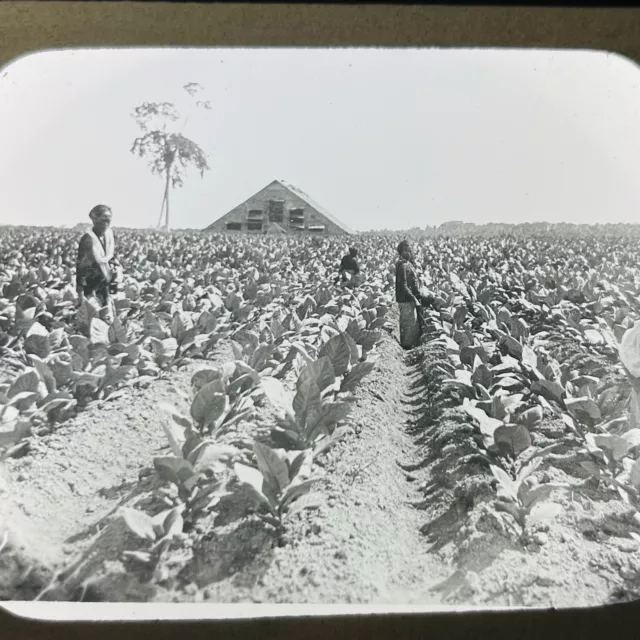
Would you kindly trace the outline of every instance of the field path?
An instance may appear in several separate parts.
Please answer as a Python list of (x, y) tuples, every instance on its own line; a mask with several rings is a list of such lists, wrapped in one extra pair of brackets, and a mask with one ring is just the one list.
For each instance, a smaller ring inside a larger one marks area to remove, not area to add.
[(327, 481), (322, 490), (327, 497), (326, 506), (315, 512), (311, 512), (292, 522), (287, 546), (259, 556), (242, 571), (206, 588), (206, 596), (210, 601), (287, 603), (438, 604), (438, 597), (429, 592), (429, 588), (447, 576), (440, 560), (427, 553), (428, 545), (419, 532), (425, 516), (411, 505), (420, 499), (415, 487), (417, 478), (407, 475), (398, 465), (417, 461), (417, 450), (405, 428), (412, 414), (408, 393), (413, 379), (404, 360), (404, 353), (395, 339), (388, 337), (378, 346), (380, 357), (373, 372), (361, 383), (356, 394), (358, 399), (348, 421), (354, 431), (330, 451), (322, 462)]

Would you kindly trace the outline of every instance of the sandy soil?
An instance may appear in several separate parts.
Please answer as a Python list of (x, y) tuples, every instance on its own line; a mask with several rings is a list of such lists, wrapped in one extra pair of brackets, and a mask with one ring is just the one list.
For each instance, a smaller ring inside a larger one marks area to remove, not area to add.
[[(126, 396), (90, 408), (52, 434), (36, 440), (27, 456), (11, 461), (0, 477), (0, 546), (8, 530), (8, 543), (0, 554), (0, 596), (4, 599), (45, 599), (309, 603), (450, 604), (550, 606), (591, 606), (635, 597), (640, 587), (638, 545), (628, 534), (640, 529), (617, 494), (586, 482), (578, 463), (549, 460), (535, 472), (539, 482), (566, 482), (576, 488), (556, 498), (563, 508), (557, 520), (539, 526), (525, 543), (513, 535), (494, 507), (495, 491), (488, 467), (479, 454), (468, 417), (457, 408), (455, 399), (443, 391), (435, 366), (444, 354), (429, 344), (406, 355), (391, 335), (378, 348), (381, 355), (372, 374), (360, 385), (346, 438), (318, 459), (314, 472), (323, 476), (321, 489), (327, 499), (319, 510), (302, 512), (291, 519), (282, 547), (238, 492), (220, 504), (215, 513), (175, 540), (161, 563), (150, 568), (122, 555), (145, 547), (114, 514), (121, 505), (153, 505), (159, 482), (151, 471), (153, 456), (161, 454), (166, 444), (157, 403), (170, 402), (185, 411), (190, 379), (195, 369), (212, 363), (191, 364), (144, 389), (130, 389)], [(538, 429), (536, 437), (543, 439), (564, 427), (550, 419)], [(230, 347), (222, 343), (213, 363), (231, 359)]]
[[(9, 458), (5, 463), (3, 484), (0, 478), (0, 540), (4, 527), (8, 529), (8, 542), (16, 545), (31, 559), (36, 558), (51, 570), (66, 566), (70, 559), (80, 554), (100, 532), (109, 518), (121, 505), (130, 501), (141, 491), (140, 471), (150, 465), (154, 455), (161, 455), (168, 447), (162, 427), (163, 417), (157, 409), (160, 402), (172, 403), (181, 408), (189, 407), (184, 397), (189, 387), (190, 378), (197, 369), (232, 359), (231, 347), (223, 342), (211, 361), (193, 362), (161, 379), (144, 386), (131, 388), (115, 399), (91, 404), (77, 416), (62, 425), (52, 434), (31, 439), (28, 454), (18, 459)], [(28, 574), (23, 584), (14, 585), (20, 595), (30, 595), (42, 587), (41, 581)]]

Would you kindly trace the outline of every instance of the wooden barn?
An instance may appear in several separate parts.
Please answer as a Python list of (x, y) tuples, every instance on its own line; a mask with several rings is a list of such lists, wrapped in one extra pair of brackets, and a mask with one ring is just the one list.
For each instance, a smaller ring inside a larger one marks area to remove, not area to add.
[(219, 232), (242, 232), (256, 234), (264, 233), (324, 235), (351, 234), (355, 233), (299, 189), (281, 180), (275, 180), (264, 188), (208, 226), (204, 231)]

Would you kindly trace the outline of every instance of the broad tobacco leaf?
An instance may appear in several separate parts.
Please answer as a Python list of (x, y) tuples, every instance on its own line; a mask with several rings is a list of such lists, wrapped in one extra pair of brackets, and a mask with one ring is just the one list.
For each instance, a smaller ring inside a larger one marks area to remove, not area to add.
[(600, 410), (595, 402), (589, 398), (585, 397), (575, 398), (567, 399), (565, 402), (567, 409), (572, 416), (577, 419), (582, 415), (588, 416), (591, 420), (596, 421), (600, 420), (601, 416)]
[(222, 394), (225, 390), (225, 385), (224, 380), (225, 378), (223, 370), (219, 369), (203, 369), (194, 373), (191, 379), (191, 385), (196, 393), (204, 386), (211, 382), (219, 381), (217, 389)]
[(336, 379), (331, 361), (328, 356), (322, 356), (317, 360), (306, 365), (301, 371), (296, 384), (298, 390), (310, 379), (314, 380), (321, 394), (327, 388), (334, 384)]
[(95, 317), (91, 319), (90, 328), (90, 339), (92, 344), (110, 344), (109, 328), (108, 324), (99, 318)]
[(173, 338), (180, 344), (184, 342), (187, 332), (193, 328), (193, 322), (189, 314), (185, 312), (181, 313), (179, 312), (175, 312), (172, 318), (171, 327), (171, 333)]
[(180, 457), (182, 454), (182, 450), (185, 440), (185, 429), (191, 429), (191, 422), (186, 417), (179, 413), (177, 409), (167, 403), (160, 403), (159, 408), (170, 417), (170, 422), (163, 421), (162, 426), (171, 448), (173, 455)]
[(471, 372), (464, 369), (458, 369), (454, 371), (455, 378), (451, 378), (443, 379), (442, 382), (443, 385), (451, 385), (466, 388), (473, 388), (472, 380), (472, 376)]
[(550, 401), (554, 401), (558, 403), (562, 403), (562, 400), (565, 394), (563, 387), (559, 384), (555, 382), (547, 380), (533, 382), (531, 388), (532, 394), (541, 395)]
[(482, 410), (467, 403), (462, 407), (468, 414), (479, 422), (481, 434), (492, 438), (496, 429), (503, 424), (501, 420), (495, 419), (490, 417)]
[(307, 479), (310, 475), (314, 454), (311, 449), (307, 449), (300, 452), (291, 452), (287, 453), (287, 457), (289, 469), (289, 477), (290, 481), (297, 481), (303, 479)]
[(632, 328), (626, 331), (622, 337), (621, 343), (619, 349), (620, 360), (632, 376), (640, 379), (640, 323), (636, 323)]
[(42, 326), (39, 322), (35, 322), (27, 333), (24, 343), (25, 352), (29, 354), (34, 354), (43, 359), (47, 357), (51, 351), (51, 345), (49, 337), (49, 333), (46, 328)]
[(313, 456), (317, 456), (324, 452), (328, 451), (332, 447), (344, 438), (350, 430), (348, 426), (342, 426), (336, 428), (332, 433), (321, 438), (317, 441), (313, 451)]
[[(487, 389), (491, 388), (493, 384), (494, 380), (494, 376), (490, 369), (485, 365), (481, 363), (480, 365), (475, 367), (472, 375), (471, 380), (474, 384), (478, 384)], [(477, 355), (475, 357), (480, 360)]]
[(616, 461), (621, 460), (629, 451), (632, 447), (632, 444), (627, 439), (612, 434), (602, 435), (594, 435), (594, 441), (597, 446), (605, 451)]
[(509, 415), (514, 413), (518, 410), (522, 403), (524, 396), (523, 394), (514, 394), (510, 395), (504, 392), (500, 395), (495, 395), (493, 399), (493, 405), (492, 409), (495, 417), (502, 420), (506, 419)]
[(7, 393), (8, 399), (20, 393), (27, 392), (35, 392), (38, 390), (38, 386), (40, 382), (40, 378), (36, 369), (34, 368), (30, 368), (16, 378), (11, 385)]
[(357, 386), (361, 381), (365, 377), (372, 371), (375, 365), (372, 361), (358, 362), (346, 375), (341, 385), (341, 390), (348, 391), (354, 391)]
[(290, 481), (289, 472), (289, 466), (287, 457), (283, 450), (276, 450), (256, 441), (253, 446), (257, 461), (259, 470), (267, 483), (276, 489), (276, 495), (280, 495), (288, 485)]
[(304, 425), (306, 421), (307, 415), (310, 410), (321, 403), (321, 395), (319, 387), (314, 379), (310, 377), (306, 377), (301, 383), (297, 385), (297, 391), (293, 401), (293, 408), (296, 419), (299, 425)]
[(126, 344), (129, 337), (126, 329), (120, 320), (116, 317), (110, 327), (108, 336), (109, 342)]
[(84, 336), (78, 335), (71, 335), (69, 340), (73, 350), (74, 354), (80, 357), (82, 361), (82, 368), (86, 367), (91, 360), (90, 346), (91, 344), (90, 340)]
[(183, 530), (184, 522), (181, 512), (183, 508), (179, 506), (172, 509), (167, 512), (162, 512), (153, 519), (154, 527), (159, 524), (160, 536), (168, 539), (180, 534)]
[(508, 446), (510, 451), (513, 456), (517, 456), (530, 447), (532, 443), (530, 434), (528, 430), (525, 426), (521, 425), (509, 426), (505, 425), (497, 427), (493, 434), (495, 444), (504, 443)]
[[(0, 420), (0, 448), (5, 448), (10, 447), (19, 442), (31, 434), (31, 422), (28, 420), (17, 420), (9, 421), (4, 419), (7, 412), (3, 411), (4, 414)], [(8, 409), (16, 409), (13, 407), (8, 407)]]
[(523, 348), (522, 358), (523, 362), (530, 366), (533, 369), (537, 369), (538, 364), (538, 360), (537, 356), (534, 351), (530, 347), (525, 345)]
[(269, 499), (263, 492), (264, 477), (259, 470), (237, 462), (234, 466), (234, 470), (239, 481), (249, 490), (250, 494), (258, 504), (265, 504), (274, 514), (276, 508)]
[(275, 345), (261, 345), (248, 357), (248, 365), (256, 371), (260, 371), (264, 368), (267, 361), (271, 355), (275, 350)]
[(321, 433), (326, 433), (331, 434), (335, 425), (340, 421), (346, 419), (350, 412), (352, 407), (351, 403), (347, 402), (335, 402), (323, 401), (320, 405), (316, 405), (312, 408), (307, 417), (305, 432), (307, 439), (313, 443)]
[(347, 339), (354, 340), (347, 334), (340, 334), (329, 339), (321, 348), (318, 354), (318, 357), (327, 356), (331, 363), (336, 376), (343, 376), (347, 371), (352, 359), (352, 349)]
[(518, 501), (518, 485), (503, 469), (495, 465), (489, 465), (492, 473), (498, 482), (499, 489), (508, 497), (515, 501)]
[(311, 489), (321, 478), (310, 478), (305, 480), (301, 480), (300, 482), (292, 483), (287, 489), (281, 499), (281, 508), (285, 509), (292, 503), (304, 495), (309, 493)]
[(130, 508), (121, 508), (121, 515), (126, 525), (134, 534), (140, 538), (152, 541), (156, 540), (156, 533), (153, 524), (153, 519), (144, 513), (138, 510)]
[(190, 411), (192, 417), (195, 422), (204, 427), (212, 425), (218, 421), (228, 410), (229, 406), (229, 400), (225, 392), (220, 392), (220, 386), (219, 381), (215, 380), (201, 387), (197, 393), (192, 403)]
[(519, 360), (521, 360), (523, 355), (523, 345), (515, 339), (510, 336), (506, 336), (502, 339), (502, 343), (505, 347), (509, 355), (510, 355)]
[(161, 479), (165, 481), (171, 482), (179, 486), (191, 478), (194, 474), (194, 470), (191, 464), (182, 458), (173, 456), (166, 456), (162, 457), (157, 457), (153, 460), (156, 471)]

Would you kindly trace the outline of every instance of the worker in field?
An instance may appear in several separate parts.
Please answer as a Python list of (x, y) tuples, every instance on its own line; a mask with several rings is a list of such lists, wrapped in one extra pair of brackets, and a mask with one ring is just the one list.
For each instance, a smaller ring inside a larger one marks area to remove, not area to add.
[(355, 247), (350, 247), (347, 255), (343, 256), (339, 268), (338, 275), (334, 281), (334, 285), (341, 281), (344, 284), (348, 283), (356, 287), (360, 282), (361, 278), (360, 277), (361, 274), (360, 267), (357, 260), (358, 255), (358, 251)]
[(100, 318), (109, 324), (115, 320), (115, 306), (113, 297), (122, 284), (122, 272), (120, 264), (115, 255), (115, 244), (113, 232), (111, 228), (112, 212), (110, 208), (105, 205), (98, 205), (91, 210), (89, 215), (93, 225), (92, 229), (83, 235), (79, 244), (76, 266), (76, 290), (78, 294), (80, 310), (85, 309), (85, 300), (97, 311)]
[(397, 247), (399, 258), (396, 264), (395, 281), (396, 302), (398, 303), (400, 315), (399, 324), (400, 340), (401, 346), (405, 349), (410, 349), (415, 347), (419, 344), (422, 327), (422, 308), (430, 305), (437, 309), (442, 305), (435, 297), (420, 289), (419, 281), (413, 249), (411, 243), (407, 240), (403, 240)]

